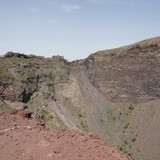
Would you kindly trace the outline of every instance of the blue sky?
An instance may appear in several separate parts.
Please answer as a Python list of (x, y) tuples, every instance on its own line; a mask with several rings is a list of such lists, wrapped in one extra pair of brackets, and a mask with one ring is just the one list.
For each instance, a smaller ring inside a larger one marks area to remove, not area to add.
[(125, 45), (148, 38), (160, 36), (160, 0), (0, 0), (0, 55), (4, 54), (8, 51), (13, 51), (28, 54), (34, 54), (52, 58), (53, 55), (61, 55), (70, 60), (85, 58), (90, 54), (100, 50), (113, 48)]

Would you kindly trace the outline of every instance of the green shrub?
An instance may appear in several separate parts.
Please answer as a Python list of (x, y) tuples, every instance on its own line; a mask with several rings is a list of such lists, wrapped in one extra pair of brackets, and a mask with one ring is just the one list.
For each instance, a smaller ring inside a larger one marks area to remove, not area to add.
[(132, 137), (132, 142), (135, 142), (136, 141), (136, 137), (134, 137), (133, 139)]

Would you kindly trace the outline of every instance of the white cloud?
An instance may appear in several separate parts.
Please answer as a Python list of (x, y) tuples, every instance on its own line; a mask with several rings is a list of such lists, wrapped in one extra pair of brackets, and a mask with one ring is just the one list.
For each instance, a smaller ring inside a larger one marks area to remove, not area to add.
[(118, 5), (133, 5), (137, 3), (143, 2), (143, 0), (133, 0), (135, 1), (131, 0), (87, 0), (92, 3), (99, 4), (108, 3)]
[(28, 9), (30, 10), (28, 11), (34, 12), (38, 12), (38, 9), (34, 7), (32, 7)]
[(68, 13), (72, 13), (80, 9), (80, 7), (81, 6), (77, 5), (63, 4), (61, 7), (62, 11)]

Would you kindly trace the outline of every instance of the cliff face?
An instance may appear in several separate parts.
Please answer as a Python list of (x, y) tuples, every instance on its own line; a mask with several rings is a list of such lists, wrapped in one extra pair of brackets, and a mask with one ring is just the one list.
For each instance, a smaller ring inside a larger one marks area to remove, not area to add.
[(100, 51), (83, 60), (69, 62), (60, 56), (56, 56), (47, 59), (42, 57), (37, 57), (32, 55), (28, 56), (22, 54), (9, 52), (5, 56), (0, 58), (0, 91), (1, 107), (8, 105), (19, 108), (28, 108), (34, 112), (34, 116), (44, 119), (48, 127), (53, 128), (72, 128), (88, 132), (95, 131), (101, 135), (111, 145), (129, 155), (133, 155), (138, 160), (148, 160), (152, 159), (157, 160), (160, 158), (159, 149), (160, 151), (160, 138), (159, 134), (160, 130), (159, 124), (160, 118), (160, 108), (159, 104), (160, 100), (160, 37), (147, 40), (131, 45), (111, 50)]
[(116, 102), (127, 102), (138, 103), (147, 102), (155, 99), (159, 99), (160, 95), (160, 75), (159, 77), (160, 69), (160, 38), (157, 38), (145, 41), (131, 45), (112, 50), (101, 51), (94, 54), (89, 57), (93, 61), (89, 63), (90, 79), (93, 85), (97, 86), (101, 92), (102, 92), (109, 101)]

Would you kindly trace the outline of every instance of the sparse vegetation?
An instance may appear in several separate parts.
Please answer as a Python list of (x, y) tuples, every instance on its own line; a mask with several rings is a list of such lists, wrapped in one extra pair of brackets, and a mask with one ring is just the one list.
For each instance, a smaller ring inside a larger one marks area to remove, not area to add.
[(136, 141), (136, 137), (134, 137), (133, 139), (132, 137), (132, 142), (135, 142)]
[(129, 111), (130, 113), (134, 110), (134, 106), (131, 104), (129, 107)]
[(133, 155), (134, 154), (130, 153), (129, 148), (131, 149), (131, 144), (126, 140), (124, 140), (121, 145), (120, 144), (117, 148), (122, 152), (128, 156), (132, 157)]
[(12, 111), (11, 107), (10, 107), (6, 104), (0, 102), (0, 109), (1, 109), (7, 112), (11, 112)]
[(127, 123), (124, 125), (124, 129), (127, 129), (129, 127), (129, 123)]
[(132, 156), (134, 155), (131, 153), (126, 154), (131, 157)]
[(49, 115), (48, 111), (47, 111), (43, 109), (39, 114), (40, 119), (46, 120), (49, 119), (50, 116)]
[(81, 126), (84, 131), (89, 132), (90, 131), (89, 128), (87, 120), (81, 120)]

